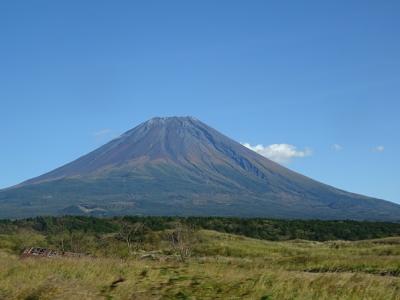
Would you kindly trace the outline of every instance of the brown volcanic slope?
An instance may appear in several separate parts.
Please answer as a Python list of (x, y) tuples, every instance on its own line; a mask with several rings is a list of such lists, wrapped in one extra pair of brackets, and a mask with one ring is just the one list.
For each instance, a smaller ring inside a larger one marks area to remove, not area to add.
[(166, 215), (198, 215), (253, 216), (283, 218), (353, 219), (384, 220), (400, 220), (400, 206), (393, 203), (346, 192), (318, 182), (287, 169), (265, 158), (223, 135), (195, 118), (187, 117), (172, 117), (170, 118), (154, 118), (138, 126), (96, 150), (60, 168), (11, 188), (0, 191), (0, 218), (33, 216), (47, 214), (81, 214), (104, 215), (137, 214)]

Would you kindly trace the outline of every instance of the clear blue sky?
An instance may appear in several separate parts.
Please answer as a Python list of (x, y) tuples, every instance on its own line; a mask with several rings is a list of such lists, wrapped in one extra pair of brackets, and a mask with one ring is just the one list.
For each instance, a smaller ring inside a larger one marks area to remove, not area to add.
[(113, 137), (154, 116), (193, 115), (236, 140), (254, 145), (291, 144), (301, 151), (308, 147), (313, 154), (292, 159), (288, 167), (321, 181), (350, 191), (400, 202), (400, 1), (190, 1), (52, 1), (0, 1), (0, 187), (6, 187), (46, 172), (96, 148)]

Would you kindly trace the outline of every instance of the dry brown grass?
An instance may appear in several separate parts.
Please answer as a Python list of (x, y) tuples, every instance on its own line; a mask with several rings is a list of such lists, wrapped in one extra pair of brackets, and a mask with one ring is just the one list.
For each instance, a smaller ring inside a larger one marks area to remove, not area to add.
[[(14, 255), (0, 250), (0, 299), (169, 299), (386, 299), (400, 299), (400, 274), (395, 273), (400, 269), (399, 238), (357, 242), (332, 242), (320, 243), (303, 241), (283, 242), (267, 242), (208, 231), (198, 232), (198, 241), (194, 248), (195, 255), (183, 264), (177, 260), (159, 261), (132, 259), (124, 260), (113, 258), (90, 258), (20, 259)], [(120, 278), (121, 283), (111, 284)]]

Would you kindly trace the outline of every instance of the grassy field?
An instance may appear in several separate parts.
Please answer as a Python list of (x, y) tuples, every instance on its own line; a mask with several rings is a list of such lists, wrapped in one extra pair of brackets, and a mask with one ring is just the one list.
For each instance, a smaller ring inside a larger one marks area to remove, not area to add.
[(400, 299), (400, 238), (396, 237), (358, 241), (327, 241), (323, 242), (299, 240), (283, 241), (266, 241), (208, 230), (198, 230), (191, 232), (187, 246), (191, 252), (183, 260), (167, 238), (168, 230), (152, 232), (140, 248), (124, 256), (126, 245), (122, 241), (114, 240), (111, 234), (96, 236), (104, 243), (102, 249), (92, 250), (93, 256), (81, 258), (34, 258), (20, 259), (18, 254), (22, 247), (34, 244), (46, 246), (49, 242), (45, 234), (23, 229), (13, 232), (0, 235), (0, 299), (265, 299)]

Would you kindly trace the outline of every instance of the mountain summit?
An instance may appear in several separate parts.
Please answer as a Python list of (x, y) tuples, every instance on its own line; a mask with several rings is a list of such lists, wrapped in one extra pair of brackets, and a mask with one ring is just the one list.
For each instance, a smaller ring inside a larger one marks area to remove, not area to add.
[(234, 141), (193, 117), (169, 117), (167, 118), (155, 118), (143, 123), (94, 151), (72, 162), (50, 172), (22, 183), (16, 186), (0, 191), (0, 218), (21, 217), (49, 214), (80, 214), (103, 215), (139, 214), (156, 215), (217, 215), (226, 216), (290, 218), (400, 220), (400, 206), (393, 203), (343, 191), (318, 182), (290, 170), (264, 157)]

